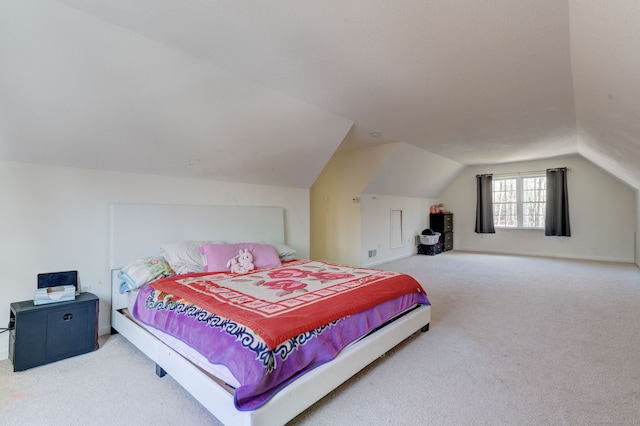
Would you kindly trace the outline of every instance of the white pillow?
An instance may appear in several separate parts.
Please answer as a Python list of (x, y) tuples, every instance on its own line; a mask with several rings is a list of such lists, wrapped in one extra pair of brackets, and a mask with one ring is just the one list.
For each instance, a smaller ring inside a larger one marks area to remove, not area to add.
[(181, 274), (203, 272), (206, 259), (197, 249), (202, 245), (212, 243), (209, 241), (183, 241), (181, 242), (174, 242), (164, 243), (160, 245), (160, 253), (165, 258), (176, 274)]
[(295, 257), (292, 256), (296, 253), (296, 250), (284, 244), (280, 243), (271, 243), (271, 244), (276, 250), (281, 260), (285, 261), (287, 260), (291, 260)]

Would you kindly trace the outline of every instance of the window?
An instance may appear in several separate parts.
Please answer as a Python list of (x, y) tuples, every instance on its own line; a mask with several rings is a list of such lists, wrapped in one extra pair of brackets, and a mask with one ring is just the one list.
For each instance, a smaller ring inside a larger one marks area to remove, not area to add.
[(516, 228), (544, 228), (545, 222), (546, 194), (546, 178), (543, 174), (533, 176), (518, 176), (493, 179), (493, 205), (494, 223), (495, 227)]

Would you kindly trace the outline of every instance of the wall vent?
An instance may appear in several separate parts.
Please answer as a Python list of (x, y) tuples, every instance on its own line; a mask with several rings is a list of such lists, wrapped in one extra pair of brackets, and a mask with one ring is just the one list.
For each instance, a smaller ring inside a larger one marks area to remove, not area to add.
[(368, 257), (371, 258), (376, 256), (377, 252), (377, 250), (373, 249), (375, 250), (369, 250), (368, 253)]

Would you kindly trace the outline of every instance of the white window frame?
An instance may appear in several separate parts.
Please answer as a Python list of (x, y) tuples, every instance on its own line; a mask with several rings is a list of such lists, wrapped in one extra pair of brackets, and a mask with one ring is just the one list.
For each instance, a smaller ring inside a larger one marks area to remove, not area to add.
[[(523, 180), (527, 178), (546, 178), (545, 173), (530, 173), (526, 174), (502, 175), (501, 176), (493, 178), (494, 185), (492, 188), (492, 196), (494, 201), (495, 199), (494, 195), (495, 189), (495, 182), (501, 180), (516, 179), (516, 202), (515, 200), (516, 208), (516, 214), (517, 224), (514, 226), (499, 225), (496, 221), (497, 219), (494, 214), (494, 227), (501, 229), (513, 229), (536, 230), (544, 230), (544, 224), (538, 227), (524, 226), (523, 220), (524, 218), (524, 203), (523, 196), (524, 192), (523, 185)], [(544, 203), (546, 208), (546, 200), (545, 198)]]

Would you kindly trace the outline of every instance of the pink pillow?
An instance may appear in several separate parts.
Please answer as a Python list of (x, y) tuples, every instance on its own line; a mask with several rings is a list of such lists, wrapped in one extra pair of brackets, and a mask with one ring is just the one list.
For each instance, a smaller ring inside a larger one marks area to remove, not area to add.
[(267, 244), (245, 243), (237, 243), (235, 244), (206, 244), (199, 247), (198, 251), (204, 255), (206, 259), (205, 272), (217, 272), (228, 271), (227, 262), (232, 258), (239, 254), (239, 250), (248, 249), (253, 256), (253, 263), (256, 269), (269, 268), (281, 266), (281, 262), (278, 253), (272, 245)]

